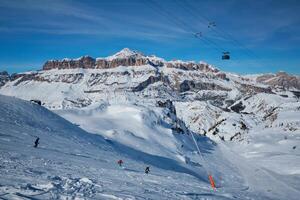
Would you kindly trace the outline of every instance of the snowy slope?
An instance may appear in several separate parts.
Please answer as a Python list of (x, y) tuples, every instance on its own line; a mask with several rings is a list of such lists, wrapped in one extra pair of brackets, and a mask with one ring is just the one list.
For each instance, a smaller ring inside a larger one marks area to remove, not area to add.
[[(195, 166), (201, 163), (215, 176), (219, 186), (218, 192), (222, 193), (226, 191), (231, 194), (236, 194), (242, 192), (242, 197), (249, 195), (257, 199), (285, 199), (288, 195), (290, 199), (296, 199), (299, 193), (299, 189), (297, 185), (299, 182), (299, 150), (291, 148), (299, 142), (299, 131), (289, 135), (289, 141), (279, 147), (275, 144), (284, 142), (284, 133), (276, 133), (281, 129), (272, 129), (265, 131), (260, 127), (248, 133), (248, 143), (219, 143), (207, 156), (205, 153), (205, 163), (200, 159), (194, 156), (186, 147), (192, 144), (188, 137), (181, 135), (180, 140), (167, 133), (165, 129), (158, 128), (164, 115), (163, 110), (143, 104), (144, 105), (103, 105), (98, 109), (81, 109), (57, 111), (62, 116), (78, 124), (83, 128), (95, 134), (101, 134), (111, 139), (141, 151), (156, 155), (161, 155), (179, 161), (183, 161), (187, 164)], [(239, 115), (231, 114), (231, 118), (226, 121), (230, 126), (234, 118), (238, 125)], [(202, 152), (207, 152), (208, 146), (200, 145)], [(267, 139), (260, 141), (260, 138), (268, 138), (273, 136), (273, 140)], [(221, 126), (220, 131), (226, 131), (226, 126)], [(231, 127), (227, 127), (227, 132), (232, 131)], [(291, 112), (290, 119), (294, 116)], [(180, 148), (180, 142), (184, 146)], [(269, 153), (264, 152), (268, 148)], [(259, 150), (254, 152), (253, 148)], [(274, 154), (274, 157), (268, 157)]]
[[(140, 119), (141, 113), (147, 116), (148, 110), (139, 110), (133, 106), (120, 111), (116, 117), (110, 112), (117, 107), (109, 108), (100, 116), (94, 114), (90, 111), (84, 111), (84, 115), (90, 115), (90, 119), (101, 119), (97, 122), (103, 125), (102, 131), (115, 127), (117, 131), (122, 127), (129, 129), (128, 124), (129, 122), (137, 124), (138, 129), (131, 129), (133, 134), (122, 136), (131, 140), (126, 142), (128, 146), (109, 139), (104, 139), (95, 132), (91, 134), (86, 132), (46, 109), (37, 105), (10, 97), (0, 96), (0, 140), (1, 164), (0, 197), (4, 199), (21, 199), (25, 198), (38, 199), (63, 199), (67, 198), (90, 199), (190, 199), (279, 199), (295, 199), (299, 193), (298, 189), (291, 186), (283, 186), (284, 180), (289, 180), (291, 184), (296, 183), (297, 179), (289, 177), (279, 181), (273, 173), (265, 172), (259, 175), (259, 184), (256, 180), (257, 170), (262, 169), (236, 155), (224, 145), (217, 145), (202, 137), (196, 136), (206, 162), (199, 158), (192, 143), (188, 142), (191, 136), (184, 134), (171, 134), (161, 130), (157, 127), (152, 130), (157, 136), (167, 134), (160, 138), (169, 137), (166, 141), (160, 140), (149, 142), (148, 146), (156, 148), (156, 152), (148, 149), (136, 147), (135, 143), (141, 138), (132, 137), (137, 133), (144, 132), (140, 137), (145, 137), (151, 133), (138, 128), (145, 128), (156, 119), (155, 114), (149, 114), (152, 118)], [(206, 173), (203, 164), (215, 178), (218, 189), (213, 191), (208, 184)], [(171, 140), (184, 143), (192, 145), (178, 148), (166, 143)], [(36, 136), (41, 137), (38, 149), (32, 146)], [(123, 159), (125, 163), (123, 168), (118, 167), (116, 163), (117, 159)], [(117, 126), (109, 125), (111, 121), (117, 118), (121, 119)], [(149, 175), (145, 175), (143, 169), (149, 164), (151, 171)], [(121, 112), (129, 113), (128, 123), (124, 124), (125, 120)], [(174, 158), (181, 153), (185, 156), (185, 161)], [(76, 118), (76, 111), (63, 115)], [(270, 193), (268, 185), (269, 180), (273, 182)], [(105, 117), (109, 123), (105, 123)]]
[[(159, 199), (186, 199), (202, 197), (217, 199), (229, 199), (236, 195), (251, 195), (229, 188), (224, 188), (232, 192), (223, 191), (215, 192), (210, 189), (206, 176), (200, 163), (187, 164), (170, 158), (151, 154), (111, 141), (104, 140), (101, 136), (88, 133), (47, 110), (37, 105), (10, 97), (0, 96), (0, 110), (1, 114), (0, 121), (0, 146), (1, 158), (0, 167), (1, 176), (0, 185), (0, 197), (4, 199), (20, 199), (24, 198), (39, 199), (57, 199), (72, 198), (95, 199), (142, 199), (146, 198)], [(215, 164), (222, 164), (226, 171), (234, 171), (235, 168), (220, 157), (218, 150), (200, 137), (199, 144), (206, 145), (206, 150), (210, 146), (211, 151), (206, 153), (209, 160), (215, 159)], [(124, 159), (126, 168), (119, 168), (116, 164), (117, 159)], [(230, 184), (234, 185), (233, 181), (240, 182), (240, 176), (231, 174)], [(37, 136), (41, 138), (39, 148), (33, 148), (33, 142)], [(150, 175), (145, 175), (143, 171), (148, 164), (151, 168)], [(186, 148), (192, 158), (194, 154), (194, 147)], [(212, 169), (218, 170), (218, 166)]]

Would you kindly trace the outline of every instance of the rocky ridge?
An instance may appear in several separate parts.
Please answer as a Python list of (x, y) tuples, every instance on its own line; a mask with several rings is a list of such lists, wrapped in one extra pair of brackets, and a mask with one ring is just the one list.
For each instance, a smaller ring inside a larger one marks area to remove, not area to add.
[(256, 79), (257, 82), (262, 83), (275, 87), (282, 89), (288, 89), (286, 90), (292, 89), (296, 89), (300, 90), (300, 77), (298, 76), (290, 75), (285, 72), (279, 72), (275, 74), (267, 74), (259, 76)]
[(89, 69), (104, 69), (115, 68), (121, 66), (142, 66), (148, 64), (155, 67), (161, 67), (165, 65), (169, 68), (177, 68), (185, 70), (198, 70), (206, 72), (216, 72), (220, 71), (205, 63), (186, 62), (178, 61), (170, 61), (168, 62), (160, 58), (153, 56), (146, 56), (139, 52), (130, 50), (126, 48), (111, 56), (104, 58), (98, 58), (96, 59), (89, 56), (84, 56), (77, 59), (50, 60), (46, 62), (43, 66), (43, 70), (60, 69), (74, 69), (78, 68)]

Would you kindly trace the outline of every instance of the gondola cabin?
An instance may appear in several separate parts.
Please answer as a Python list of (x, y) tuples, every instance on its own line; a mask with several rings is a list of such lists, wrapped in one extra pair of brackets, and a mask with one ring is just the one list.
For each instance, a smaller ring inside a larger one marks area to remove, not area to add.
[(223, 52), (222, 59), (223, 60), (229, 60), (230, 58), (230, 53), (228, 52)]

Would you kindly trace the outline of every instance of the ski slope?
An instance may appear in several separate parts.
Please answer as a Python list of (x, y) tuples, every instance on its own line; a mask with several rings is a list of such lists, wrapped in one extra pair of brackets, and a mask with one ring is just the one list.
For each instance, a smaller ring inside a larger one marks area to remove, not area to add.
[[(254, 161), (249, 162), (243, 157), (236, 154), (226, 146), (222, 144), (218, 145), (207, 138), (199, 136), (195, 136), (204, 157), (205, 162), (200, 158), (192, 141), (190, 135), (172, 132), (170, 128), (170, 119), (164, 118), (164, 110), (134, 105), (109, 105), (83, 110), (57, 111), (63, 118), (41, 106), (23, 100), (0, 95), (0, 175), (0, 199), (298, 199), (299, 189), (284, 184), (283, 180), (257, 165)], [(214, 176), (218, 189), (212, 190), (208, 182), (206, 170)], [(40, 145), (34, 149), (33, 144), (36, 137), (40, 137)], [(121, 169), (116, 162), (120, 159), (124, 160), (124, 165)], [(146, 175), (144, 171), (146, 166), (150, 166), (150, 174)], [(297, 183), (298, 179), (289, 177), (284, 178)], [(69, 123), (65, 118), (73, 122)]]

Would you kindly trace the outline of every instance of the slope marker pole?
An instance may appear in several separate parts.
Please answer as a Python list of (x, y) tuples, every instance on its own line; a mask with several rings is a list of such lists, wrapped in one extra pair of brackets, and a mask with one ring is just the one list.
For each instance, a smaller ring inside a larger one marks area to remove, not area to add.
[(216, 188), (215, 183), (211, 174), (212, 173), (209, 173), (206, 163), (206, 162), (202, 153), (201, 152), (199, 147), (194, 137), (194, 135), (192, 131), (188, 131), (191, 133), (192, 137), (193, 140), (195, 144), (198, 151), (199, 155), (201, 158), (203, 162), (203, 167), (205, 170), (208, 176), (211, 187), (215, 190), (216, 190)]

